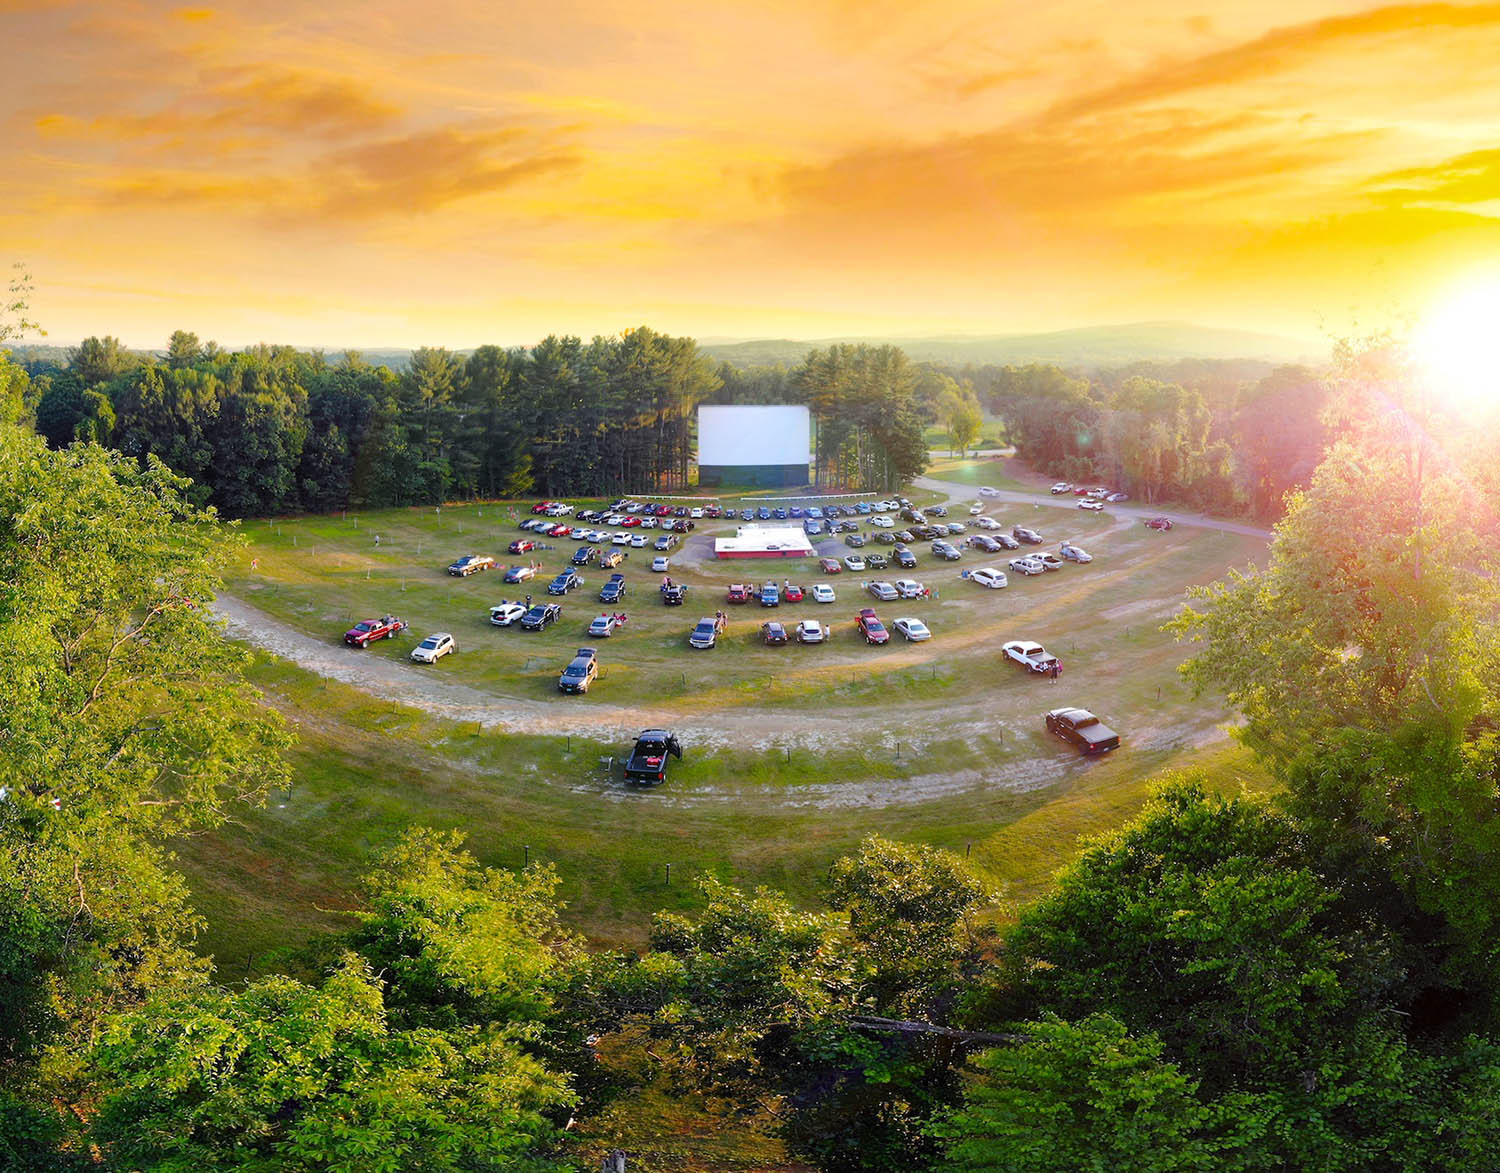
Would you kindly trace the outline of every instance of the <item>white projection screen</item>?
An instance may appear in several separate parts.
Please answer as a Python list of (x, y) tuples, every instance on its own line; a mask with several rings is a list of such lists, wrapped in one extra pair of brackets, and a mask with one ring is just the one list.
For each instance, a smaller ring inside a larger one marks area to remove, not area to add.
[(699, 464), (709, 466), (752, 466), (805, 465), (809, 462), (811, 447), (810, 409), (805, 405), (701, 405), (698, 410)]

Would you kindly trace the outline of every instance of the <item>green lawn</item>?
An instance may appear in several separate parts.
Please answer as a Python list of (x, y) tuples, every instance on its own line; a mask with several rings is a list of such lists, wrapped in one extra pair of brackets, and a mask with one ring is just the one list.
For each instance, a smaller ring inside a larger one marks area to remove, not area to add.
[[(247, 523), (251, 546), (230, 585), (235, 594), (308, 636), (338, 665), (377, 661), (402, 687), (372, 694), (276, 660), (259, 664), (255, 679), (299, 730), (293, 789), (220, 831), (178, 847), (211, 930), (203, 943), (231, 976), (269, 964), (271, 953), (337, 924), (372, 853), (414, 822), (464, 830), (485, 861), (513, 867), (529, 856), (558, 865), (571, 920), (598, 944), (641, 942), (653, 910), (693, 905), (692, 878), (704, 871), (744, 885), (767, 884), (814, 903), (830, 862), (870, 833), (940, 844), (966, 854), (1007, 903), (1032, 898), (1073, 850), (1077, 835), (1110, 829), (1134, 811), (1160, 772), (1197, 763), (1213, 766), (1229, 785), (1266, 785), (1245, 755), (1214, 732), (1228, 716), (1212, 698), (1191, 699), (1175, 671), (1187, 652), (1158, 630), (1190, 583), (1210, 581), (1264, 553), (1261, 541), (1182, 527), (1165, 534), (1048, 504), (990, 507), (997, 517), (1085, 543), (1097, 560), (989, 592), (957, 579), (958, 565), (937, 562), (919, 545), (921, 577), (940, 597), (880, 614), (918, 613), (937, 633), (931, 643), (868, 649), (851, 634), (860, 575), (837, 575), (838, 604), (780, 609), (783, 623), (807, 614), (836, 624), (829, 646), (766, 648), (758, 641), (759, 607), (732, 608), (729, 637), (711, 653), (688, 650), (684, 633), (698, 615), (722, 606), (724, 583), (786, 577), (785, 564), (722, 566), (692, 544), (672, 570), (695, 591), (687, 608), (662, 608), (637, 552), (627, 564), (629, 626), (601, 647), (607, 671), (588, 697), (561, 698), (555, 680), (598, 602), (570, 597), (561, 625), (533, 635), (489, 625), (486, 606), (517, 594), (493, 573), (455, 580), (442, 567), (462, 552), (496, 552), (517, 532), (505, 508), (489, 505)], [(693, 732), (665, 787), (638, 793), (605, 776), (599, 759), (626, 752), (636, 730), (658, 718)], [(352, 621), (390, 609), (412, 620), (415, 635), (449, 629), (463, 650), (430, 669), (405, 663), (410, 638), (354, 652), (338, 642)], [(1104, 760), (1079, 761), (1041, 730), (1040, 711), (1061, 704), (1086, 704), (1123, 732), (1126, 747)], [(1000, 643), (1040, 637), (1067, 663), (1061, 682), (1029, 678), (1001, 660)], [(422, 699), (432, 680), (468, 689), (481, 703), (463, 714)], [(546, 580), (576, 546), (566, 540), (543, 556)], [(531, 731), (506, 733), (494, 722), (521, 714)]]
[(926, 475), (940, 480), (962, 484), (983, 485), (1012, 490), (1030, 490), (1036, 488), (1036, 484), (1013, 477), (1010, 470), (1013, 458), (1005, 457), (984, 457), (980, 458), (934, 460), (927, 469)]

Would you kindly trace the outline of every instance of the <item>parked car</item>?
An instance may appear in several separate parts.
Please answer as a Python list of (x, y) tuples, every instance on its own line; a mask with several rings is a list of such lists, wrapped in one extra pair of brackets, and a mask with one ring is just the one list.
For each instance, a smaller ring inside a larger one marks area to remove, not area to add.
[(1004, 549), (1012, 550), (1019, 549), (1020, 543), (1016, 538), (1007, 533), (995, 533), (993, 536), (994, 540)]
[(1117, 503), (1129, 500), (1129, 495), (1124, 492), (1117, 491), (1109, 494), (1103, 499), (1110, 503)]
[(983, 513), (983, 504), (976, 502), (970, 506), (969, 513), (971, 517), (977, 517)]
[(987, 530), (995, 530), (1001, 528), (1000, 523), (994, 518), (984, 514), (976, 519), (975, 524), (982, 529)]
[(601, 588), (598, 596), (600, 601), (604, 603), (614, 603), (619, 602), (626, 592), (626, 583), (624, 575), (618, 572), (611, 575)]
[(558, 573), (546, 589), (550, 595), (565, 595), (583, 584), (583, 580), (579, 577), (575, 571), (570, 568)]
[(928, 517), (947, 517), (948, 511), (944, 505), (934, 505), (927, 507), (924, 511)]
[(909, 642), (919, 642), (931, 639), (931, 632), (921, 620), (913, 617), (899, 617), (893, 622), (894, 629)]
[(1172, 529), (1173, 523), (1169, 518), (1162, 516), (1145, 519), (1144, 524), (1149, 528), (1161, 531), (1166, 531)]
[(758, 600), (762, 607), (778, 607), (780, 603), (780, 586), (773, 581), (767, 581), (762, 587), (759, 593)]
[(1042, 544), (1043, 539), (1039, 532), (1023, 526), (1015, 525), (1012, 531), (1012, 536), (1019, 542), (1031, 544)]
[(1072, 492), (1073, 486), (1067, 482), (1059, 482), (1051, 485), (1050, 492), (1053, 495), (1057, 495)]
[(1011, 570), (1028, 576), (1045, 573), (1045, 567), (1040, 560), (1028, 555), (1014, 558), (1009, 561), (1008, 566)]
[(536, 567), (528, 564), (519, 564), (509, 568), (503, 577), (503, 581), (508, 584), (515, 584), (527, 581), (536, 576), (538, 572)]
[(796, 638), (799, 643), (807, 644), (820, 643), (824, 642), (826, 637), (825, 630), (818, 621), (803, 619), (796, 626)]
[(726, 601), (732, 604), (743, 604), (748, 602), (750, 597), (750, 588), (744, 584), (733, 584), (728, 587)]
[(1099, 500), (1089, 498), (1078, 501), (1077, 506), (1080, 510), (1095, 512), (1101, 512), (1104, 508), (1103, 502)]
[(669, 585), (665, 584), (660, 588), (663, 604), (668, 606), (683, 605), (689, 587), (684, 584), (674, 582)]
[(520, 629), (539, 631), (556, 621), (561, 616), (561, 605), (553, 603), (539, 603), (532, 606), (520, 620)]
[(670, 550), (679, 543), (680, 539), (671, 534), (665, 534), (658, 537), (653, 544), (654, 548), (659, 551), (663, 551)]
[(998, 497), (1000, 493), (999, 489), (989, 486), (981, 486), (978, 491), (981, 496), (988, 497)]
[(489, 613), (491, 623), (498, 626), (510, 626), (518, 621), (525, 613), (526, 609), (522, 604), (508, 601), (503, 602), (490, 608)]
[(610, 535), (610, 543), (615, 546), (628, 546), (631, 541), (631, 536), (628, 532), (620, 531)]
[(968, 577), (970, 581), (987, 588), (996, 589), (1005, 588), (1008, 584), (1008, 580), (1005, 574), (997, 569), (990, 567), (983, 567), (970, 572)]
[(1048, 730), (1076, 747), (1085, 754), (1095, 754), (1107, 752), (1118, 747), (1120, 743), (1119, 735), (1107, 727), (1093, 714), (1087, 710), (1076, 708), (1060, 708), (1046, 713), (1046, 726)]
[(658, 556), (652, 559), (651, 568), (652, 572), (659, 573), (666, 572), (670, 566), (670, 559), (666, 556)]
[(821, 558), (819, 561), (820, 568), (826, 574), (838, 574), (842, 572), (842, 566), (838, 560), (834, 558)]
[(572, 661), (564, 669), (559, 679), (558, 690), (565, 693), (581, 694), (586, 693), (598, 674), (597, 649), (590, 647), (580, 647)]
[(852, 548), (861, 548), (867, 544), (867, 539), (863, 534), (856, 532), (847, 533), (844, 539), (845, 544)]
[(892, 584), (901, 598), (907, 599), (923, 597), (927, 592), (923, 584), (914, 580), (906, 579), (898, 579)]
[(544, 532), (551, 537), (563, 537), (567, 536), (573, 532), (573, 527), (567, 524), (559, 523), (547, 528)]
[(599, 549), (595, 546), (585, 546), (574, 551), (571, 561), (574, 566), (584, 566), (596, 561), (599, 556)]
[(530, 552), (536, 549), (536, 542), (526, 539), (516, 539), (510, 543), (507, 549), (510, 554), (521, 554)]
[(819, 583), (812, 586), (811, 593), (813, 601), (819, 603), (833, 603), (836, 598), (834, 588), (825, 583)]
[(876, 615), (873, 609), (865, 608), (860, 610), (856, 618), (856, 630), (864, 639), (867, 644), (875, 645), (886, 644), (889, 640), (889, 633)]
[(664, 729), (649, 729), (641, 732), (635, 745), (624, 766), (624, 777), (628, 781), (650, 784), (659, 784), (665, 781), (668, 755), (682, 759), (682, 749), (675, 735)]
[(587, 634), (591, 637), (611, 637), (619, 622), (613, 614), (602, 614), (591, 621)]
[(883, 529), (893, 529), (895, 524), (894, 520), (891, 517), (882, 515), (871, 518), (871, 525)]
[(1065, 564), (1062, 560), (1055, 555), (1049, 552), (1038, 552), (1032, 556), (1042, 563), (1045, 569), (1051, 571), (1060, 570)]
[(899, 593), (891, 583), (882, 581), (873, 581), (865, 585), (867, 592), (878, 601), (894, 601), (899, 597)]
[(794, 583), (786, 583), (783, 593), (784, 601), (788, 603), (797, 603), (803, 601), (805, 594), (803, 587)]
[(1063, 542), (1059, 549), (1059, 554), (1063, 559), (1077, 563), (1087, 563), (1093, 561), (1092, 556), (1085, 550), (1069, 542)]
[(971, 547), (988, 553), (999, 553), (1003, 548), (994, 538), (984, 534), (978, 534), (969, 538), (968, 543)]
[(917, 565), (917, 561), (914, 552), (903, 546), (897, 548), (892, 552), (895, 558), (898, 566), (904, 569), (909, 569), (913, 568)]
[(689, 636), (689, 647), (702, 650), (712, 648), (716, 645), (717, 637), (724, 630), (725, 622), (722, 617), (703, 617), (697, 624)]
[(878, 570), (887, 568), (890, 563), (889, 557), (884, 553), (874, 552), (864, 555), (865, 561), (868, 569), (873, 570)]
[(485, 555), (469, 555), (460, 558), (447, 567), (447, 573), (454, 576), (464, 577), (493, 568), (495, 564), (495, 558)]
[(407, 627), (406, 623), (393, 616), (388, 615), (376, 620), (361, 621), (345, 632), (343, 640), (346, 645), (363, 648), (378, 640), (392, 638)]
[(434, 633), (423, 640), (410, 652), (410, 657), (414, 662), (431, 664), (440, 658), (455, 652), (457, 648), (453, 636), (448, 633)]
[(780, 622), (768, 622), (761, 625), (761, 629), (763, 641), (767, 646), (774, 646), (783, 645), (789, 642), (785, 627)]
[(843, 559), (843, 563), (846, 569), (852, 572), (863, 572), (867, 567), (863, 557), (857, 554), (850, 554)]
[(961, 553), (957, 548), (947, 541), (940, 540), (932, 543), (932, 553), (945, 560), (953, 561), (961, 559)]

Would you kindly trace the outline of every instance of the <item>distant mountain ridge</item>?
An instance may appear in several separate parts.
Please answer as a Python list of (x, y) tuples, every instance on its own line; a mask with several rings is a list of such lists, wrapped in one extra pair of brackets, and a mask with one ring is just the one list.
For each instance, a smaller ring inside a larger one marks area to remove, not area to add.
[(700, 349), (711, 357), (740, 366), (800, 363), (810, 349), (843, 343), (889, 344), (899, 346), (914, 360), (958, 364), (1054, 364), (1066, 367), (1100, 368), (1151, 360), (1202, 359), (1257, 359), (1275, 363), (1320, 362), (1328, 348), (1304, 339), (1237, 329), (1205, 327), (1183, 322), (1151, 321), (1027, 334), (926, 336), (905, 338), (845, 337), (805, 341), (786, 339), (740, 340), (700, 340)]

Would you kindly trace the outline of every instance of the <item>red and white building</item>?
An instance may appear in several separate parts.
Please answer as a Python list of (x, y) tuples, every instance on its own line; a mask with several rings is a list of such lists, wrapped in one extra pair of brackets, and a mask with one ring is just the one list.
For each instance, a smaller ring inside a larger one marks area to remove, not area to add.
[(815, 551), (805, 532), (799, 527), (775, 527), (741, 526), (735, 537), (715, 539), (715, 555), (721, 559), (750, 558), (807, 558), (815, 555)]

